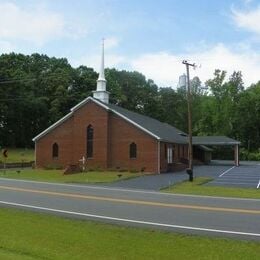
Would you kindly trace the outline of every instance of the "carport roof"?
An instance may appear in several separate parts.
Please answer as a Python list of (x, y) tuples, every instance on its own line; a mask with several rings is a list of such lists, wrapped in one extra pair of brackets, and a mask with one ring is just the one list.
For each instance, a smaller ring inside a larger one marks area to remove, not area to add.
[(240, 144), (240, 142), (234, 139), (224, 136), (196, 136), (192, 138), (193, 140), (193, 144), (196, 145), (236, 145)]

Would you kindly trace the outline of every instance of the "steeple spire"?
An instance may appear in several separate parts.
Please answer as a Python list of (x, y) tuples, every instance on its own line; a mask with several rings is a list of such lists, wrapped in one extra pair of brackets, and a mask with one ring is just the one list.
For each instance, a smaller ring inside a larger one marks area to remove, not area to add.
[(105, 80), (104, 69), (104, 37), (102, 40), (102, 47), (101, 62), (99, 76), (98, 80)]
[(104, 37), (102, 40), (102, 45), (101, 62), (99, 76), (97, 82), (97, 86), (96, 91), (93, 91), (93, 97), (100, 100), (105, 103), (109, 103), (109, 92), (106, 91), (106, 82), (104, 70)]

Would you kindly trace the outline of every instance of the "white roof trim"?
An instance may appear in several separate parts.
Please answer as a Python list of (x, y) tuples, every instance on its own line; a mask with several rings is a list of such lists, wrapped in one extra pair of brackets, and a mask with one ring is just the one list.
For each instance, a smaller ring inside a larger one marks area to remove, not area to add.
[(55, 128), (62, 123), (72, 116), (73, 113), (71, 112), (69, 113), (59, 120), (46, 129), (31, 140), (33, 141), (35, 141), (33, 142), (37, 141), (37, 140), (45, 135), (53, 129)]
[(71, 117), (73, 113), (89, 101), (91, 100), (92, 101), (99, 105), (107, 110), (109, 110), (116, 114), (125, 120), (143, 131), (152, 136), (158, 140), (160, 140), (162, 139), (145, 128), (131, 120), (125, 116), (118, 112), (110, 108), (104, 104), (95, 99), (91, 97), (89, 97), (85, 99), (72, 108), (71, 107), (71, 112), (66, 115), (62, 118), (49, 127), (31, 140), (35, 141), (34, 142), (45, 135), (52, 130), (62, 123), (70, 117)]
[(70, 111), (73, 112), (77, 110), (89, 101), (91, 100), (92, 101), (101, 106), (107, 110), (110, 108), (104, 104), (99, 102), (95, 99), (91, 97), (88, 97), (76, 105), (72, 108), (71, 107)]
[(48, 133), (62, 123), (72, 116), (72, 115), (74, 112), (75, 111), (85, 104), (90, 100), (95, 101), (92, 97), (88, 97), (76, 105), (72, 108), (70, 110), (71, 112), (66, 115), (62, 118), (53, 124), (42, 132), (32, 139), (34, 142)]
[(102, 106), (116, 114), (127, 121), (140, 129), (145, 132), (159, 140), (160, 140), (162, 139), (145, 128), (136, 123), (120, 113), (120, 112), (115, 111), (115, 110), (110, 108), (102, 103), (101, 104), (98, 100), (91, 98), (91, 100), (92, 100), (96, 103)]

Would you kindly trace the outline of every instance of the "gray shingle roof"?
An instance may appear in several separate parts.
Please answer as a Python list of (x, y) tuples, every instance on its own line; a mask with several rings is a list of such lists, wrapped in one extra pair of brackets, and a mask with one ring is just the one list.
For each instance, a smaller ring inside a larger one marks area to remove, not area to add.
[[(150, 117), (139, 114), (128, 110), (113, 104), (107, 104), (100, 101), (91, 97), (88, 97), (78, 104), (71, 109), (71, 112), (66, 115), (48, 128), (32, 139), (36, 141), (42, 137), (47, 134), (65, 121), (72, 116), (75, 111), (87, 103), (87, 102), (92, 101), (106, 109), (116, 114), (122, 118), (135, 125), (135, 126), (159, 140), (167, 142), (183, 144), (188, 144), (187, 134), (184, 132), (166, 123), (164, 123)], [(201, 137), (200, 136), (196, 137), (193, 137), (193, 145), (229, 145), (240, 144), (240, 142), (230, 138), (223, 136), (205, 136)]]
[(163, 123), (157, 120), (150, 117), (139, 114), (128, 110), (113, 104), (105, 104), (110, 110), (118, 113), (129, 119), (147, 130), (152, 133), (156, 136), (163, 141), (185, 144), (187, 143), (187, 139), (186, 134), (182, 131), (166, 123)]

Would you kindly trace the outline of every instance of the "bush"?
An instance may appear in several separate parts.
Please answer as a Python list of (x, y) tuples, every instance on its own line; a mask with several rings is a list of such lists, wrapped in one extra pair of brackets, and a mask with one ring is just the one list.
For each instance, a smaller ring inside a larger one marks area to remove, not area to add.
[(119, 169), (119, 172), (127, 172), (129, 170), (125, 169)]
[(60, 170), (64, 168), (60, 165), (61, 164), (56, 163), (52, 163), (47, 165), (43, 168), (46, 170)]
[(248, 160), (251, 161), (260, 161), (260, 153), (256, 152), (254, 153), (249, 153), (248, 156)]
[(142, 167), (141, 170), (141, 172), (145, 172), (146, 168), (147, 167)]
[(258, 148), (258, 151), (253, 152), (249, 152), (247, 149), (243, 148), (241, 148), (240, 151), (240, 159), (243, 160), (256, 161), (260, 161), (260, 151)]
[(139, 172), (135, 169), (131, 169), (130, 172), (131, 173), (137, 173)]

